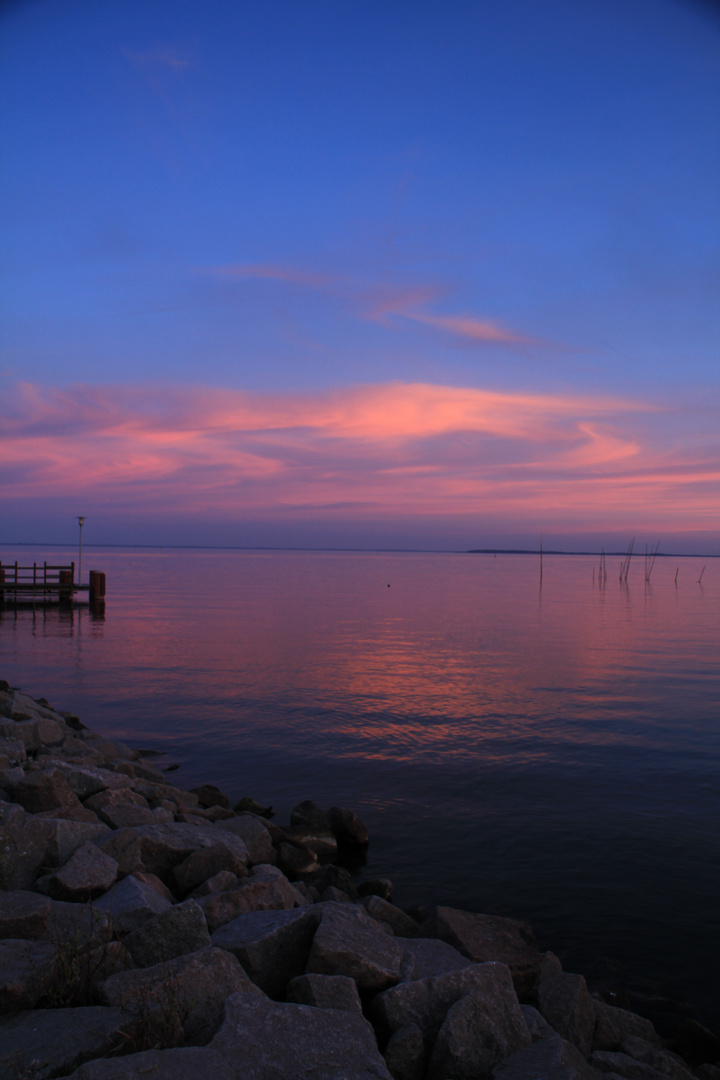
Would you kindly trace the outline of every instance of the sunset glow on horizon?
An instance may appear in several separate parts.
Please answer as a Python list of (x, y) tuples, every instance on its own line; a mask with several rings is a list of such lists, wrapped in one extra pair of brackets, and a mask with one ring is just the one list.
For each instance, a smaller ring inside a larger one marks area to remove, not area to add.
[(663, 538), (673, 549), (720, 554), (720, 321), (718, 308), (720, 24), (699, 2), (636, 0), (621, 5), (513, 0), (501, 6), (453, 0), (448, 4), (262, 3), (115, 0), (62, 7), (40, 0), (10, 6), (0, 18), (3, 190), (2, 438), (0, 543), (65, 541), (78, 513), (87, 515), (87, 542), (409, 547), (524, 546), (542, 534), (573, 550), (639, 534)]

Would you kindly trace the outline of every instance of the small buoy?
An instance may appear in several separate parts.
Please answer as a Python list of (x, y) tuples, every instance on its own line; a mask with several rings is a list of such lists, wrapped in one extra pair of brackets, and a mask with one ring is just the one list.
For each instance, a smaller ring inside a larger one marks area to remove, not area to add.
[(387, 586), (388, 588), (391, 587), (389, 583)]

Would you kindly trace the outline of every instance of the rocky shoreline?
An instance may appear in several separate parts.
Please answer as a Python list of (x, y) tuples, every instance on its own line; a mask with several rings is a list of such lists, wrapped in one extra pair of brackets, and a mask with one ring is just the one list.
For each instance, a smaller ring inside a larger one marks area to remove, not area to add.
[(0, 1080), (37, 1080), (71, 1076), (76, 1080), (197, 1080), (409, 1080), (720, 1080), (720, 1046), (708, 1031), (702, 1051), (684, 1059), (664, 1042), (649, 1020), (591, 995), (582, 976), (564, 972), (557, 956), (537, 950), (529, 925), (514, 920), (444, 907), (402, 909), (393, 903), (391, 881), (356, 882), (343, 864), (343, 856), (368, 846), (367, 829), (350, 809), (300, 803), (282, 829), (250, 798), (234, 806), (211, 784), (187, 792), (175, 786), (138, 751), (95, 735), (73, 716), (0, 683)]

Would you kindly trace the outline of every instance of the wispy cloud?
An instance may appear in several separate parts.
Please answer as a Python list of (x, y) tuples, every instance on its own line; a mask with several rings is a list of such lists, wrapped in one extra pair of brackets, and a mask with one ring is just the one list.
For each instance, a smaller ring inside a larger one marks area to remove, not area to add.
[(343, 299), (350, 303), (356, 317), (390, 327), (401, 328), (409, 323), (423, 325), (471, 344), (483, 344), (567, 349), (568, 346), (554, 343), (501, 326), (497, 322), (469, 314), (447, 315), (432, 311), (428, 306), (446, 297), (448, 290), (435, 285), (398, 286), (386, 283), (365, 285), (345, 277), (318, 273), (299, 268), (270, 264), (239, 264), (212, 268), (205, 271), (222, 277), (271, 280), (310, 289)]
[(669, 414), (646, 403), (568, 395), (515, 394), (435, 385), (393, 383), (306, 394), (255, 394), (199, 387), (77, 387), (61, 390), (22, 385), (4, 397), (5, 452), (1, 483), (5, 496), (39, 498), (73, 493), (142, 516), (202, 509), (225, 517), (269, 514), (351, 518), (368, 514), (392, 519), (424, 515), (476, 515), (550, 527), (554, 523), (610, 528), (639, 525), (666, 530), (705, 528), (716, 511), (720, 482), (717, 436), (677, 438), (669, 450), (664, 431)]

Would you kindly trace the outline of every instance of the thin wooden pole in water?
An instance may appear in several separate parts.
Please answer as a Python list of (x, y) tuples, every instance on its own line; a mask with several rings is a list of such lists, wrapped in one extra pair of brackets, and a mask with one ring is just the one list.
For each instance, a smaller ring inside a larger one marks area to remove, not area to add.
[(540, 582), (542, 585), (543, 573), (543, 540), (541, 535), (540, 544)]
[(677, 581), (679, 569), (679, 565), (678, 567), (676, 567), (675, 581), (675, 585), (677, 585)]
[(701, 572), (700, 576), (698, 580), (698, 583), (701, 583), (704, 572), (706, 567), (704, 565)]

